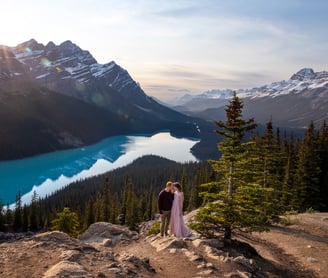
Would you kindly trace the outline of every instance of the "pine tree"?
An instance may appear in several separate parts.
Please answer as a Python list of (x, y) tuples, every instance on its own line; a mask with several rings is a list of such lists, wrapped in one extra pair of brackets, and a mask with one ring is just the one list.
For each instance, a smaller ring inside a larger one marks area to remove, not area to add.
[(318, 154), (318, 142), (316, 136), (315, 128), (313, 122), (311, 122), (300, 147), (298, 154), (298, 161), (296, 174), (297, 190), (297, 196), (298, 208), (300, 211), (304, 211), (309, 208), (319, 209), (320, 199), (320, 193), (319, 178), (321, 173), (320, 164), (320, 160)]
[(130, 182), (130, 179), (128, 175), (125, 175), (124, 178), (124, 188), (122, 194), (122, 200), (121, 211), (119, 217), (119, 222), (121, 225), (125, 225), (126, 223), (127, 206), (128, 204), (128, 186)]
[(119, 199), (118, 194), (116, 191), (112, 199), (110, 209), (110, 215), (109, 222), (114, 224), (118, 223), (119, 212), (120, 210), (119, 203)]
[(283, 148), (284, 156), (286, 157), (286, 161), (284, 167), (284, 175), (282, 179), (282, 189), (281, 204), (285, 211), (289, 211), (297, 209), (296, 205), (297, 201), (296, 199), (297, 195), (295, 180), (295, 176), (297, 160), (296, 153), (297, 153), (295, 144), (294, 139), (292, 133), (289, 139), (287, 139), (287, 135), (285, 134), (283, 142)]
[(139, 214), (138, 218), (142, 221), (146, 221), (149, 220), (149, 216), (147, 214), (147, 204), (148, 200), (147, 195), (148, 194), (144, 193), (142, 195), (138, 197), (139, 201), (139, 205), (138, 208)]
[(320, 165), (321, 173), (319, 177), (319, 183), (320, 193), (321, 199), (320, 210), (328, 211), (328, 127), (325, 121), (324, 122), (320, 131), (319, 146), (319, 151)]
[(192, 225), (197, 231), (206, 236), (218, 236), (218, 232), (224, 232), (224, 239), (231, 239), (232, 228), (243, 228), (250, 231), (255, 230), (263, 230), (268, 220), (266, 213), (270, 204), (267, 200), (269, 194), (272, 190), (266, 189), (255, 182), (251, 174), (253, 169), (249, 168), (251, 159), (257, 159), (252, 152), (254, 144), (253, 142), (244, 142), (246, 132), (253, 130), (256, 126), (253, 119), (243, 120), (242, 115), (243, 102), (235, 94), (226, 109), (226, 114), (227, 118), (226, 122), (218, 121), (216, 123), (218, 130), (215, 132), (222, 137), (223, 141), (218, 144), (219, 149), (222, 155), (219, 161), (211, 161), (212, 168), (218, 173), (219, 180), (216, 182), (211, 182), (204, 185), (207, 191), (202, 193), (206, 204), (198, 212)]
[(271, 213), (272, 218), (277, 218), (279, 214), (283, 210), (282, 205), (282, 190), (283, 186), (282, 183), (284, 172), (284, 163), (283, 154), (281, 150), (280, 135), (279, 128), (275, 135), (273, 131), (272, 119), (266, 124), (266, 129), (264, 135), (258, 142), (258, 160), (260, 163), (260, 172), (263, 173), (259, 178), (258, 183), (262, 184), (263, 188), (270, 188), (274, 189), (274, 194), (270, 198), (273, 205), (269, 208), (273, 209), (267, 214)]
[(127, 193), (126, 210), (125, 221), (127, 226), (132, 230), (136, 230), (137, 228), (137, 224), (140, 222), (139, 215), (137, 200), (137, 196), (136, 196), (134, 187), (132, 183), (129, 183), (127, 189)]
[(66, 233), (70, 235), (71, 236), (76, 237), (78, 234), (79, 223), (78, 218), (75, 212), (71, 212), (69, 208), (65, 207), (62, 212), (57, 213), (55, 219), (51, 221), (52, 225), (52, 230), (58, 230)]
[(40, 214), (39, 197), (35, 190), (32, 196), (30, 207), (29, 224), (29, 230), (34, 231), (40, 230), (39, 229), (39, 218)]
[(26, 204), (24, 204), (24, 206), (22, 210), (22, 230), (23, 232), (27, 232), (29, 229), (29, 212), (28, 208)]
[(104, 221), (104, 201), (101, 194), (98, 191), (94, 205), (94, 222), (100, 222)]
[(13, 212), (10, 207), (9, 204), (10, 203), (7, 203), (5, 217), (5, 221), (7, 225), (7, 227), (11, 227), (13, 223)]
[(153, 219), (155, 211), (153, 209), (154, 195), (154, 191), (152, 187), (151, 187), (147, 194), (146, 199), (146, 208), (143, 219), (144, 221), (148, 221)]
[(110, 184), (108, 176), (107, 178), (106, 176), (104, 185), (103, 200), (103, 205), (104, 213), (103, 211), (104, 217), (104, 221), (109, 222), (110, 216), (110, 204), (111, 200), (110, 195)]
[(5, 220), (3, 210), (3, 206), (1, 200), (0, 201), (0, 231), (4, 231), (5, 225)]
[(84, 220), (83, 229), (86, 230), (91, 224), (95, 223), (95, 217), (94, 208), (93, 204), (94, 202), (92, 198), (91, 197), (88, 201), (86, 206)]
[(190, 192), (190, 197), (189, 202), (188, 211), (191, 211), (200, 207), (201, 206), (203, 201), (201, 197), (201, 193), (202, 189), (201, 185), (209, 182), (212, 178), (210, 173), (208, 173), (207, 164), (199, 167), (196, 172), (192, 186)]
[(16, 197), (16, 204), (14, 214), (14, 224), (13, 226), (15, 231), (17, 232), (21, 230), (22, 228), (22, 209), (21, 194), (19, 191), (18, 194)]
[(189, 205), (190, 191), (188, 185), (186, 170), (184, 167), (182, 174), (180, 184), (182, 188), (184, 195), (183, 211), (186, 211)]

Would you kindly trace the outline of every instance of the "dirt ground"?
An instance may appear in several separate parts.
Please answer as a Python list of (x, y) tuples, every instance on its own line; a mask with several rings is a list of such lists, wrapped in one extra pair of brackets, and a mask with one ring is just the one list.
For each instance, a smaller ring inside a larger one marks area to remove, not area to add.
[[(251, 245), (260, 256), (256, 258), (256, 262), (261, 270), (262, 277), (277, 278), (295, 278), (299, 277), (310, 278), (328, 278), (328, 213), (312, 213), (310, 214), (300, 214), (288, 217), (288, 221), (292, 225), (284, 226), (272, 226), (269, 232), (246, 234), (239, 234), (234, 238), (239, 242), (245, 242)], [(130, 252), (137, 253), (143, 256), (149, 257), (151, 265), (157, 270), (155, 277), (199, 277), (199, 270), (196, 264), (189, 261), (180, 253), (171, 254), (166, 251), (157, 253), (147, 242), (140, 240), (140, 241), (128, 247)], [(211, 263), (216, 267), (217, 271), (208, 277), (230, 277), (226, 275), (235, 271), (231, 265), (207, 258), (207, 261)], [(241, 250), (235, 251), (227, 249), (230, 255)], [(194, 251), (201, 253), (196, 247)], [(188, 249), (192, 249), (190, 243)]]
[[(279, 265), (285, 266), (290, 269), (295, 264), (299, 266), (299, 273), (309, 270), (313, 272), (313, 277), (328, 278), (328, 213), (307, 213), (290, 216), (289, 220), (292, 224), (288, 226), (277, 226), (271, 227), (270, 232), (258, 233), (253, 233), (252, 235), (240, 236), (240, 240), (244, 240), (253, 246), (262, 257)], [(304, 277), (309, 277), (305, 275)]]
[[(0, 243), (0, 277), (43, 277), (46, 272), (64, 258), (82, 269), (74, 270), (75, 276), (53, 276), (58, 277), (130, 277), (116, 274), (110, 271), (118, 261), (117, 257), (129, 258), (131, 254), (141, 259), (148, 258), (149, 264), (155, 271), (150, 271), (143, 267), (140, 261), (131, 265), (135, 277), (175, 277), (179, 278), (190, 277), (222, 277), (305, 278), (328, 278), (328, 213), (314, 213), (312, 214), (299, 214), (288, 219), (291, 225), (287, 226), (272, 226), (270, 232), (247, 234), (238, 234), (230, 246), (221, 248), (219, 257), (211, 257), (209, 252), (203, 247), (197, 247), (194, 241), (188, 240), (183, 248), (170, 248), (159, 251), (147, 238), (140, 236), (138, 240), (134, 240), (111, 247), (101, 246), (98, 250), (81, 248), (81, 242), (59, 233), (40, 237), (44, 237), (43, 241), (34, 238)], [(246, 262), (254, 262), (254, 265), (242, 266), (236, 260), (239, 256)], [(162, 239), (158, 236), (156, 240), (159, 245), (163, 241), (172, 239)], [(200, 256), (194, 260), (193, 256)]]

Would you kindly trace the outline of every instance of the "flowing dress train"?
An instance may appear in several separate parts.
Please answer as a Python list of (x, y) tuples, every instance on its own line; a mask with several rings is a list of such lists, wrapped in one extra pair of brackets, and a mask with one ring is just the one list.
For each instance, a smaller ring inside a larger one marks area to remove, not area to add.
[(187, 228), (184, 222), (182, 210), (183, 204), (183, 192), (175, 192), (174, 194), (174, 198), (171, 212), (170, 229), (170, 234), (171, 234), (179, 238), (187, 237), (191, 235), (191, 231)]

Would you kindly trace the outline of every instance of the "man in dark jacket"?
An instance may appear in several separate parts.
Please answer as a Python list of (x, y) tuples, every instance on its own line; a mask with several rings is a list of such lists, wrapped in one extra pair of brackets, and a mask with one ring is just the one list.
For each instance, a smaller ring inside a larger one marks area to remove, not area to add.
[(160, 228), (160, 232), (161, 236), (167, 236), (168, 232), (169, 223), (170, 221), (172, 204), (173, 204), (174, 195), (171, 190), (172, 183), (173, 182), (169, 181), (166, 184), (166, 188), (161, 191), (158, 196), (158, 208), (160, 213), (161, 223)]

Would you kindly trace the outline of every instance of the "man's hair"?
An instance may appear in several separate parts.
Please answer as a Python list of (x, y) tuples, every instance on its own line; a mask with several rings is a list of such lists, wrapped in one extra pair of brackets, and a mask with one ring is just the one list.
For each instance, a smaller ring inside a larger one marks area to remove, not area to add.
[(166, 188), (171, 186), (173, 182), (172, 181), (168, 181), (166, 184)]

